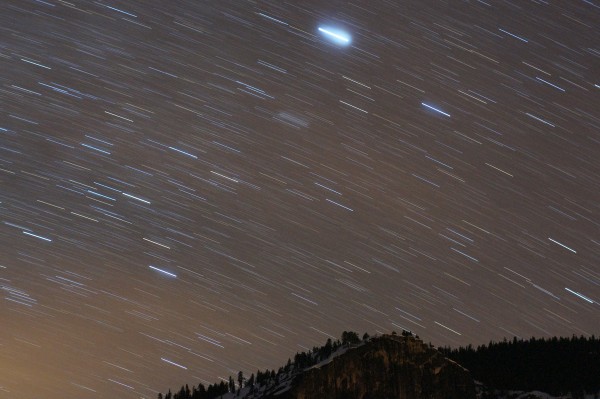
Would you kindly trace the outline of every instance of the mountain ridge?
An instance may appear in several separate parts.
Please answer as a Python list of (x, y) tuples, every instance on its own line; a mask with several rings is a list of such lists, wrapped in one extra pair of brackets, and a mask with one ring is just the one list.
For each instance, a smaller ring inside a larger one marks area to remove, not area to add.
[[(536, 360), (525, 348), (531, 345), (544, 352), (545, 359), (553, 359), (546, 352), (561, 354), (566, 349), (576, 353), (564, 363), (570, 367), (575, 358), (585, 358), (589, 376), (600, 366), (600, 341), (594, 337), (553, 338), (547, 341), (533, 338), (529, 341), (507, 341), (481, 346), (475, 349), (470, 346), (458, 349), (436, 348), (407, 332), (378, 335), (370, 337), (366, 333), (361, 340), (357, 333), (345, 331), (339, 340), (328, 339), (326, 344), (308, 352), (298, 353), (276, 372), (267, 370), (245, 379), (242, 372), (238, 373), (237, 387), (233, 378), (229, 376), (229, 383), (212, 384), (206, 389), (201, 385), (190, 390), (187, 385), (174, 394), (158, 395), (159, 399), (318, 399), (437, 398), (452, 399), (539, 398), (552, 399), (550, 395), (543, 393), (545, 387), (542, 379), (539, 387), (521, 389), (518, 385), (526, 376), (518, 378), (503, 370), (514, 368), (523, 371), (523, 363), (527, 364), (527, 356)], [(557, 390), (557, 385), (545, 385), (554, 388), (553, 395), (571, 398), (597, 398), (598, 394), (585, 396), (586, 392), (600, 392), (600, 382), (582, 374), (581, 382), (562, 378), (562, 388)], [(558, 364), (532, 370), (543, 373), (550, 369), (545, 381), (554, 381), (564, 374)], [(490, 377), (487, 362), (497, 353), (502, 353), (497, 364), (497, 375)], [(475, 383), (473, 376), (483, 377), (484, 381)], [(507, 358), (512, 360), (514, 364), (505, 363)], [(468, 363), (472, 373), (463, 366)]]
[(268, 399), (325, 399), (406, 398), (475, 399), (474, 383), (468, 370), (446, 358), (438, 351), (412, 336), (382, 335), (352, 347), (338, 356), (333, 356), (323, 363), (310, 367), (297, 375), (287, 391), (280, 391), (268, 396), (258, 396), (255, 398)]

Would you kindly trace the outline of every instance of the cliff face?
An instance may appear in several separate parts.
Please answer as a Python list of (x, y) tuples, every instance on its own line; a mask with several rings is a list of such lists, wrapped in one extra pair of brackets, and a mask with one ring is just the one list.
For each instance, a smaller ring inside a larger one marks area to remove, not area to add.
[(358, 347), (349, 349), (346, 353), (333, 358), (325, 364), (314, 366), (294, 378), (289, 389), (279, 393), (272, 394), (271, 398), (282, 399), (428, 399), (475, 399), (475, 389), (473, 380), (469, 372), (419, 340), (412, 337), (385, 335)]

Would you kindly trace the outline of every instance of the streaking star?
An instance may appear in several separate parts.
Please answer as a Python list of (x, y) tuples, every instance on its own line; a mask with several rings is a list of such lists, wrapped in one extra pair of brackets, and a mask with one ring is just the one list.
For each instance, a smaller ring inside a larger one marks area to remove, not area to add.
[(351, 36), (346, 32), (342, 30), (336, 28), (324, 26), (319, 26), (318, 30), (324, 37), (326, 39), (330, 41), (335, 44), (342, 46), (348, 46), (351, 42)]

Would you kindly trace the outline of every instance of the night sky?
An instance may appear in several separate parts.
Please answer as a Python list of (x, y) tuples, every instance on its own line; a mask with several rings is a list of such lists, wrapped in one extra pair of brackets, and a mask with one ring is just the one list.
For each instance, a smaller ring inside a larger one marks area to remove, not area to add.
[(408, 330), (437, 345), (479, 344), (501, 339), (600, 334), (600, 4), (596, 0), (534, 1), (343, 1), (147, 0), (125, 1), (1, 0), (0, 13), (0, 398), (155, 398), (158, 392), (184, 384), (213, 383), (236, 373), (281, 366), (296, 353), (338, 337), (343, 330), (374, 333)]

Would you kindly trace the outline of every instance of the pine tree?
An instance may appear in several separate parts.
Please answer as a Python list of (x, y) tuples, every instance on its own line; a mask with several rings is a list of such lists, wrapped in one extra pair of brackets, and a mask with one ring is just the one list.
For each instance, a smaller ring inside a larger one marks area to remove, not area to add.
[(182, 386), (178, 392), (174, 394), (174, 399), (188, 399), (186, 395), (186, 392), (184, 386)]
[(348, 346), (352, 344), (356, 344), (360, 343), (359, 335), (355, 332), (349, 331), (344, 331), (342, 334), (342, 344)]
[(250, 392), (253, 392), (254, 390), (255, 378), (254, 374), (251, 374), (251, 375), (246, 382), (246, 387), (250, 387)]
[(241, 390), (243, 386), (244, 377), (243, 376), (243, 372), (241, 371), (239, 371), (238, 376), (238, 388), (239, 386), (238, 392), (239, 394), (239, 390)]
[(229, 390), (231, 393), (235, 393), (235, 383), (232, 377), (233, 376), (229, 376)]

